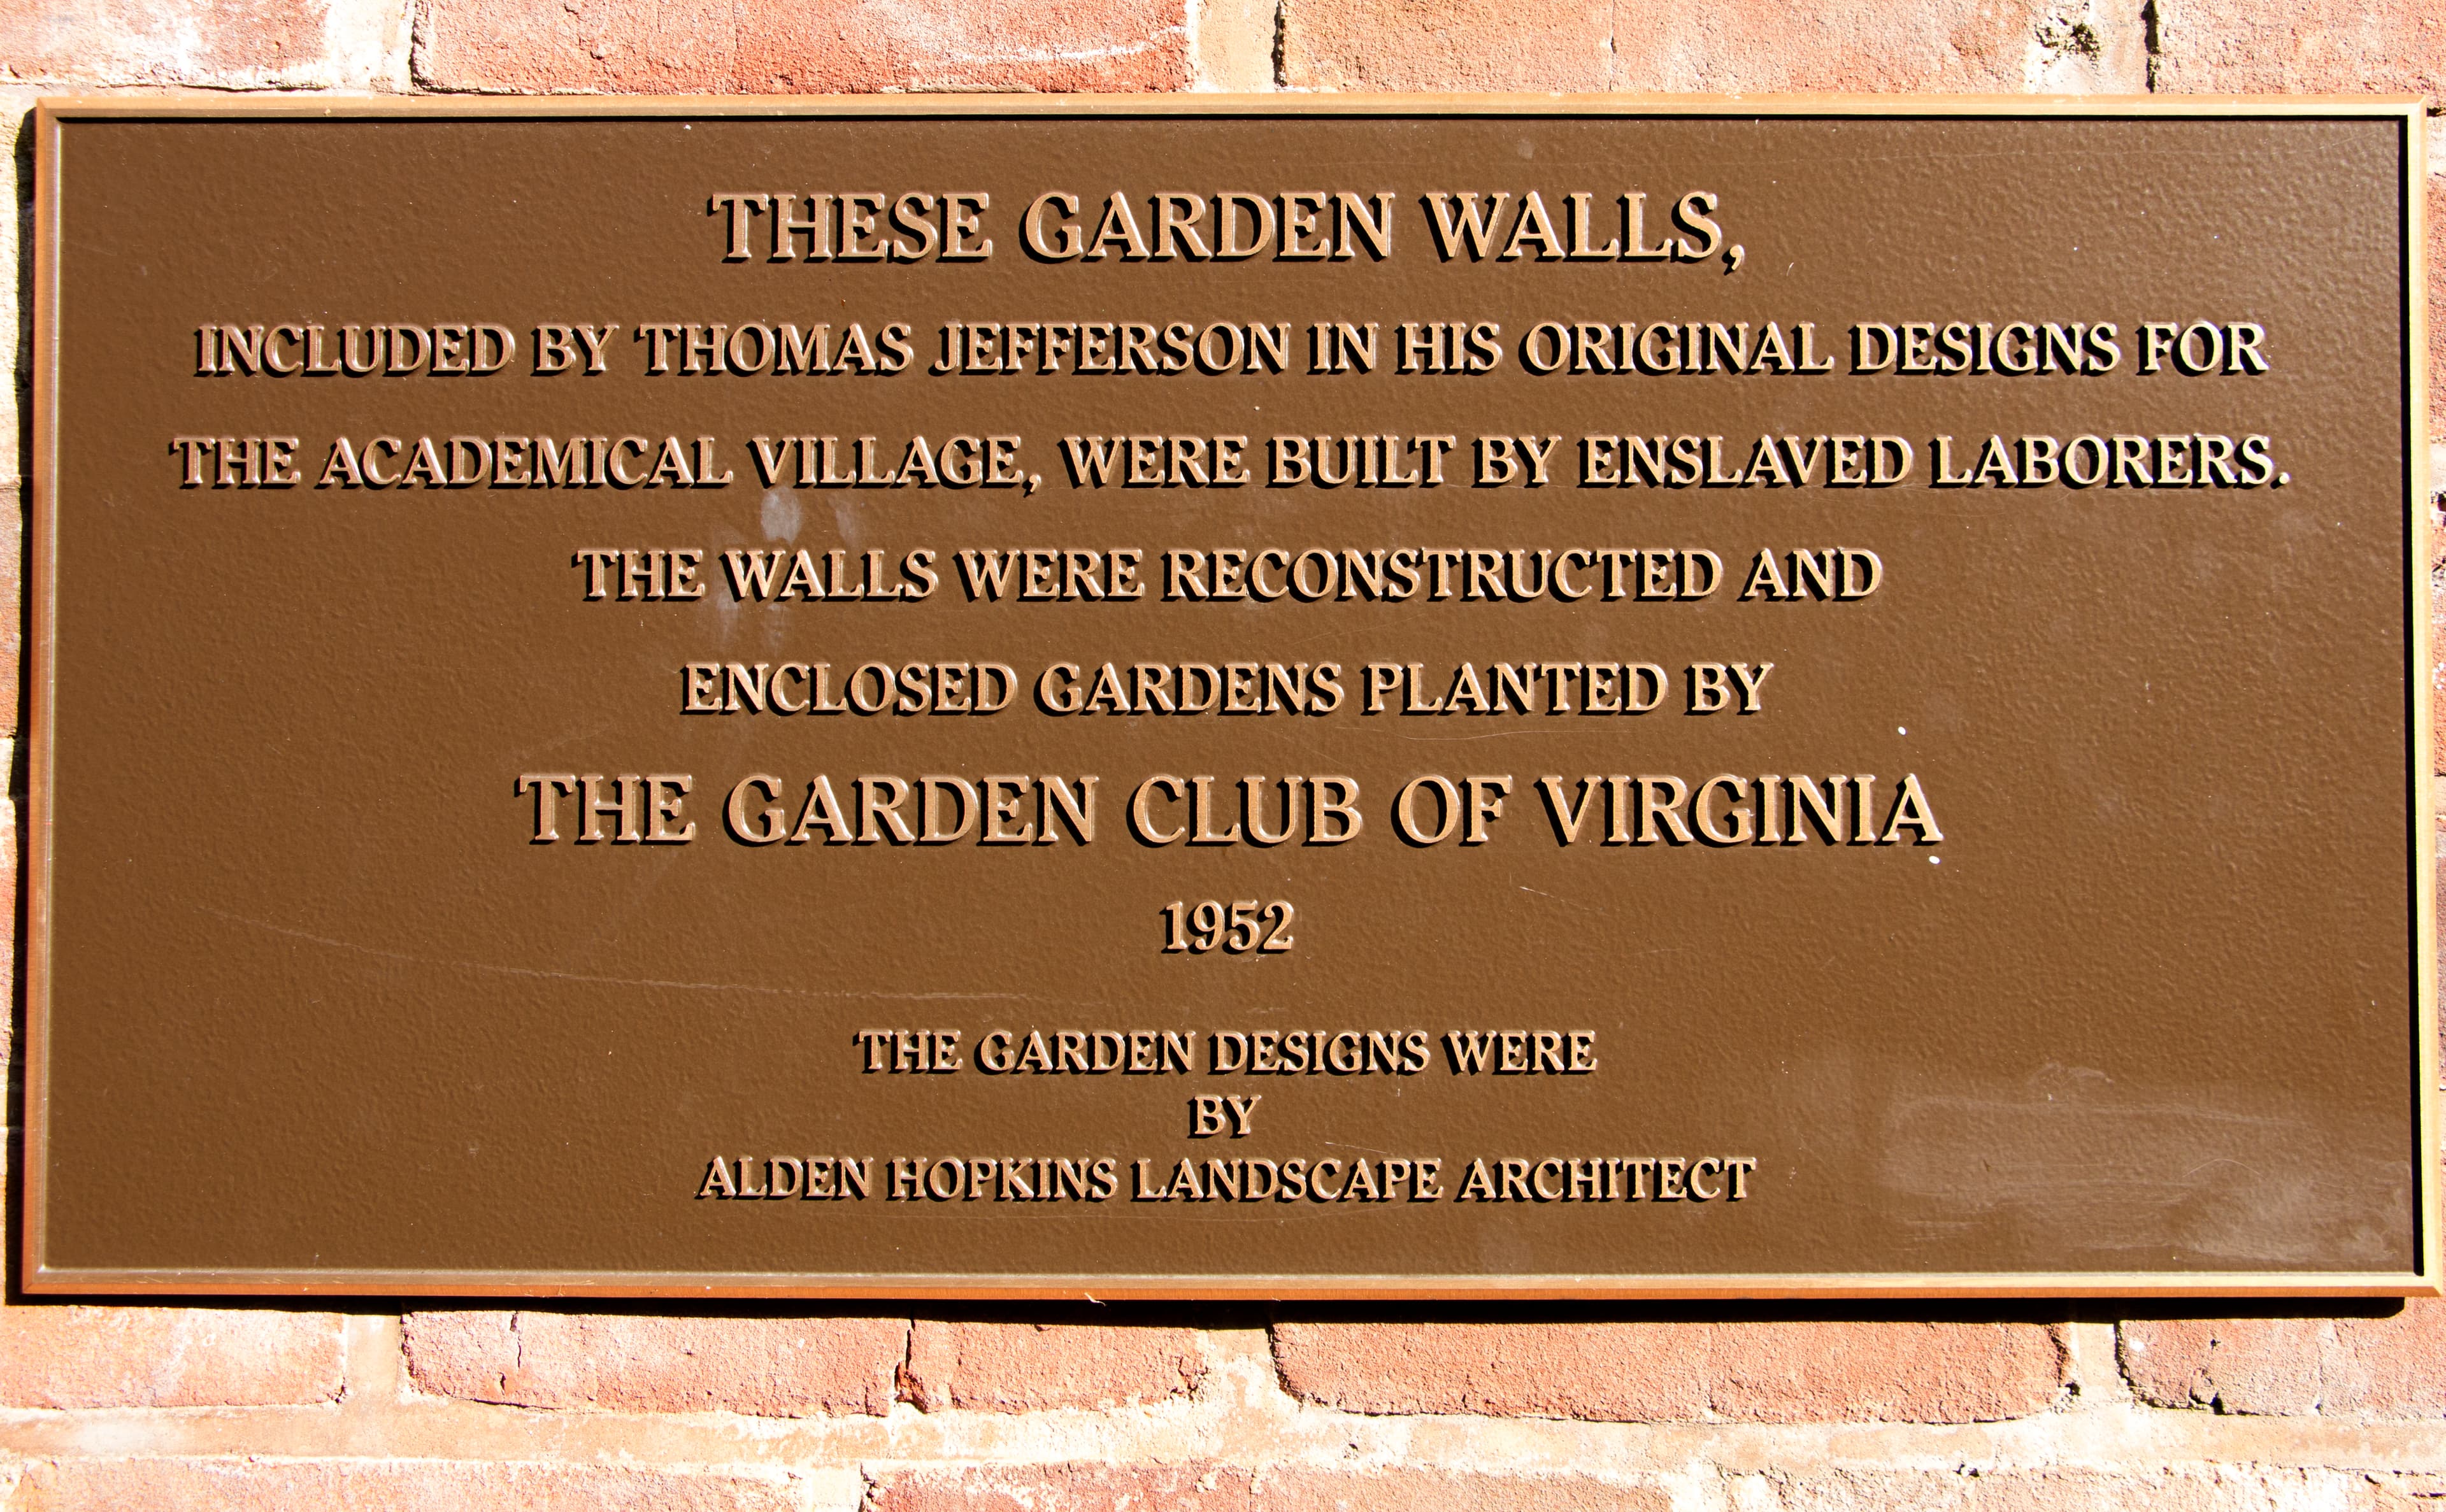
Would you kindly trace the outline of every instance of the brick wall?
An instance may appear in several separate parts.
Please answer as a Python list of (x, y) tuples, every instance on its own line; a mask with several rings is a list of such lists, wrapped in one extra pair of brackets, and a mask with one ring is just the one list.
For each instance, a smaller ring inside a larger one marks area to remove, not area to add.
[[(1479, 1312), (1202, 1307), (885, 1311), (776, 1308), (416, 1311), (28, 1305), (0, 1305), (0, 1494), (7, 1507), (692, 1509), (1133, 1508), (1190, 1500), (1274, 1508), (2004, 1509), (2404, 1509), (2446, 1506), (2446, 1303), (2223, 1316), (2092, 1306), (1576, 1307)], [(2437, 0), (0, 0), (0, 123), (14, 134), (39, 93), (161, 87), (362, 92), (1356, 89), (2417, 92), (2446, 100), (2446, 7)], [(2430, 179), (2432, 306), (2446, 308), (2446, 177)], [(18, 719), (18, 613), (0, 622), (0, 718)], [(23, 215), (0, 220), (12, 302), (24, 282)], [(16, 599), (21, 526), (0, 526), (0, 594)], [(0, 428), (0, 484), (19, 486), (23, 418)], [(2434, 429), (2446, 436), (2446, 319), (2433, 352)], [(25, 322), (2, 322), (23, 398)], [(0, 157), (23, 211), (28, 159)], [(15, 850), (0, 846), (0, 887), (14, 899)], [(2446, 126), (2433, 126), (2432, 162), (2446, 166)]]

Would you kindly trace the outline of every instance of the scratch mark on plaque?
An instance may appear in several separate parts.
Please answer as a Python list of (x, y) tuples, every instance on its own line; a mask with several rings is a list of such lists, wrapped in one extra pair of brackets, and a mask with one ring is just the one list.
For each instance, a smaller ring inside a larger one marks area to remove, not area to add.
[(1522, 737), (1552, 733), (1541, 729), (1498, 731), (1469, 735), (1438, 736), (1430, 735), (1402, 735), (1400, 738), (1416, 742), (1453, 743)]
[(896, 992), (871, 990), (819, 990), (752, 983), (714, 982), (595, 975), (422, 955), (382, 948), (318, 935), (311, 932), (198, 905), (198, 911), (231, 922), (334, 949), (407, 964), (436, 966), (511, 977), (581, 984), (836, 999), (872, 999), (915, 1001), (1042, 1001), (1033, 994), (1003, 992)]
[(1393, 1158), (1387, 1149), (1326, 1140), (1320, 1142), (1328, 1148), (1340, 1148), (1363, 1152), (1388, 1159)]
[(2183, 1172), (2180, 1179), (2187, 1182), (2215, 1166), (2230, 1166), (2253, 1178), (2259, 1178), (2264, 1174), (2259, 1168), (2246, 1162), (2230, 1157), (2218, 1156), (2203, 1162)]
[[(1561, 905), (1596, 916), (1603, 917), (1609, 915), (1610, 910), (1601, 909), (1524, 885), (1515, 883), (1515, 887), (1519, 890), (1556, 903)], [(1648, 951), (1647, 954), (1662, 953), (1657, 951)]]

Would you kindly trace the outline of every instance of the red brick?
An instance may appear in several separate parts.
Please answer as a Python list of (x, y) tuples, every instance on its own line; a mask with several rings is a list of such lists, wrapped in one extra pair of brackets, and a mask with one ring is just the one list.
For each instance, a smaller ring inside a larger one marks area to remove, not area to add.
[(1608, 88), (1613, 6), (1599, 0), (1300, 0), (1283, 11), (1282, 64), (1286, 82), (1294, 88), (1351, 90), (1531, 90), (1596, 91)]
[(1199, 1466), (1136, 1468), (1071, 1465), (894, 1471), (875, 1478), (863, 1512), (1135, 1512), (1138, 1509), (1195, 1504), (1204, 1512), (1471, 1512), (1494, 1506), (1520, 1512), (1665, 1512), (1671, 1499), (1657, 1487), (1571, 1475), (1503, 1476), (1409, 1470), (1364, 1472)]
[(2161, 9), (2154, 86), (2160, 90), (2222, 93), (2418, 93), (2435, 98), (2446, 91), (2446, 9), (2428, 0), (2175, 0)]
[[(2032, 86), (2031, 69), (2043, 56), (2040, 31), (2066, 9), (2048, 0), (1834, 0), (1821, 5), (1791, 6), (1773, 0), (1671, 0), (1663, 7), (1644, 9), (1619, 35), (1611, 87), (1623, 90), (2018, 91)], [(2140, 87), (2146, 83), (2138, 29), (2135, 27), (2091, 33), (2107, 78), (2048, 77), (2044, 87)]]
[[(0, 981), (13, 981), (16, 949), (15, 927), (25, 814), (23, 806), (11, 799), (4, 807), (11, 822), (0, 826)], [(6, 661), (5, 676), (9, 694), (15, 694), (15, 637), (13, 631), (0, 638), (10, 649)], [(17, 1048), (9, 1030), (0, 1027), (0, 1071), (11, 1064)], [(0, 766), (13, 761), (18, 754), (13, 745), (0, 747)], [(0, 537), (9, 537), (9, 532), (0, 526)]]
[(327, 56), (327, 0), (78, 0), (75, 4), (33, 3), (0, 6), (0, 80), (47, 84), (254, 86), (330, 83), (333, 70)]
[(2315, 1506), (2340, 1512), (2380, 1512), (2380, 1487), (2363, 1474), (2224, 1465), (2170, 1470), (2137, 1465), (2119, 1473), (2091, 1470), (1844, 1471), (1765, 1477), (1782, 1512), (2276, 1512), (2282, 1508)]
[(2373, 1475), (2371, 1512), (2438, 1512), (2439, 1507), (2446, 1504), (2446, 1476), (2414, 1474), (2410, 1475)]
[(1277, 1325), (1273, 1335), (1277, 1370), (1286, 1391), (1308, 1401), (1369, 1413), (1474, 1413), (1621, 1421), (1987, 1421), (2038, 1413), (2054, 1401), (2065, 1378), (2065, 1355), (2053, 1332), (2040, 1325), (1931, 1322), (1797, 1323), (1394, 1324), (1300, 1323)]
[(2158, 1407), (2217, 1407), (2230, 1411), (2255, 1413), (2305, 1413), (2316, 1411), (2321, 1394), (2320, 1352), (2326, 1325), (2324, 1319), (2145, 1320), (2124, 1323), (2119, 1331), (2118, 1353), (2124, 1373), (2141, 1398)]
[(414, 72), (419, 83), (437, 89), (511, 92), (683, 92), (746, 93), (950, 89), (1135, 91), (1184, 89), (1191, 76), (1187, 0), (913, 0), (883, 6), (850, 0), (424, 0), (417, 21)]
[(2342, 1318), (2331, 1322), (2332, 1348), (2322, 1353), (2327, 1385), (2322, 1409), (2350, 1411), (2389, 1418), (2446, 1416), (2446, 1299), (2413, 1299), (2393, 1318)]
[(585, 1465), (401, 1460), (259, 1462), (242, 1459), (137, 1459), (38, 1462), (30, 1465), (7, 1506), (9, 1512), (325, 1512), (331, 1508), (380, 1508), (384, 1512), (791, 1512), (805, 1505), (798, 1490), (780, 1479)]
[[(8, 508), (0, 516), (0, 723), (5, 723), (5, 734), (15, 734), (20, 717), (22, 642), (19, 612), (23, 598), (23, 515), (17, 508)], [(6, 919), (14, 919), (14, 889), (13, 850), (12, 847)], [(0, 481), (0, 499), (15, 505), (23, 491)], [(9, 962), (0, 959), (0, 972), (5, 972)]]
[(0, 1406), (43, 1409), (232, 1406), (319, 1403), (338, 1398), (343, 1387), (343, 1326), (338, 1315), (242, 1308), (220, 1310), (130, 1307), (24, 1305), (0, 1308)]
[(773, 1418), (840, 1413), (883, 1414), (894, 1400), (895, 1372), (905, 1356), (908, 1324), (900, 1318), (776, 1318), (668, 1317), (495, 1311), (414, 1314), (405, 1319), (407, 1364), (417, 1387), (436, 1394), (537, 1408), (674, 1412), (720, 1409)]
[[(2446, 564), (2433, 560), (2430, 569), (2430, 594), (2433, 714), (2432, 736), (2434, 771), (2446, 775)], [(2439, 904), (2446, 907), (2446, 868), (2441, 868)], [(2446, 1021), (2440, 1021), (2440, 1051), (2446, 1051)], [(2438, 837), (2440, 853), (2446, 853), (2446, 827), (2442, 827)], [(2437, 521), (2433, 513), (2433, 544), (2437, 540)], [(2446, 1066), (2446, 1055), (2441, 1055), (2441, 1066)]]
[(2295, 1415), (2327, 1413), (2390, 1418), (2446, 1417), (2446, 1300), (2413, 1299), (2394, 1317), (2126, 1321), (2120, 1329), (2119, 1353), (2125, 1374), (2141, 1399), (2163, 1408), (2210, 1408), (2235, 1413)]
[[(1793, 6), (1778, 0), (1662, 0), (1636, 8), (1582, 0), (1300, 0), (1286, 12), (1284, 67), (1294, 87), (1339, 89), (1719, 90), (2016, 91), (2030, 87), (2033, 64), (2050, 56), (2038, 38), (2058, 9), (2041, 0), (1838, 0), (1825, 5)], [(2098, 38), (2101, 66), (2132, 90), (2143, 86), (2137, 23)]]
[(1641, 1325), (1282, 1323), (1272, 1330), (1273, 1353), (1281, 1384), (1295, 1397), (1348, 1410), (1383, 1414), (1420, 1412), (1551, 1416), (1612, 1421), (1688, 1421), (1708, 1414), (1706, 1356), (1711, 1325)]
[[(2426, 262), (2429, 326), (2429, 438), (2433, 443), (2446, 442), (2446, 163), (2437, 160), (2446, 151), (2446, 132), (2432, 130), (2430, 145), (2433, 170), (2429, 177), (2425, 220)], [(2446, 490), (2446, 476), (2436, 476), (2434, 468), (2429, 483), (2433, 490)]]
[(1034, 1323), (946, 1322), (920, 1320), (913, 1325), (908, 1354), (908, 1384), (918, 1406), (931, 1412), (950, 1408), (1003, 1411), (1141, 1405), (1187, 1395), (1195, 1391), (1206, 1372), (1195, 1332), (1187, 1329)]
[(1715, 1325), (1708, 1358), (1709, 1390), (1715, 1414), (1733, 1421), (1776, 1422), (1860, 1419), (1905, 1422), (1992, 1421), (2042, 1411), (2055, 1400), (2066, 1378), (2067, 1355), (2053, 1332), (2038, 1324), (1891, 1323), (1740, 1323)]

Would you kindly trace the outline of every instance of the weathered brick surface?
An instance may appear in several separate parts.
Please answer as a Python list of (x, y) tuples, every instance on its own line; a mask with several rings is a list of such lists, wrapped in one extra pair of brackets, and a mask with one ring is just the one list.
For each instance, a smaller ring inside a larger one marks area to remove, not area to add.
[[(0, 981), (13, 980), (16, 951), (16, 921), (22, 840), (23, 808), (14, 797), (0, 796)], [(16, 1051), (13, 1024), (0, 1024), (0, 1069), (13, 1065)], [(0, 738), (0, 770), (13, 770), (20, 755), (20, 741), (11, 737)], [(8, 658), (8, 690), (14, 696), (14, 655)], [(0, 527), (0, 540), (14, 540), (13, 533)]]
[(1708, 1415), (1708, 1325), (1388, 1324), (1296, 1322), (1279, 1324), (1271, 1331), (1274, 1360), (1283, 1389), (1305, 1401), (1367, 1413), (1482, 1413), (1633, 1421), (1689, 1421)]
[[(24, 518), (17, 509), (9, 508), (0, 514), (0, 735), (16, 735), (21, 716), (23, 633), (19, 609), (23, 600)], [(9, 923), (3, 931), (13, 945), (14, 861), (13, 847), (9, 861)], [(11, 505), (23, 496), (24, 489), (0, 480), (0, 500)], [(0, 970), (8, 967), (9, 958), (0, 955)], [(0, 980), (13, 980), (0, 975)]]
[(2048, 1408), (2065, 1381), (2065, 1354), (2054, 1333), (2040, 1325), (1934, 1322), (1657, 1323), (1285, 1323), (1273, 1330), (1275, 1361), (1284, 1389), (1308, 1401), (1369, 1413), (1474, 1413), (1625, 1421), (1825, 1421), (1966, 1422), (2023, 1416)]
[(1286, 81), (1293, 88), (1344, 90), (1519, 89), (1594, 91), (1609, 87), (1612, 6), (1601, 0), (1551, 0), (1526, 7), (1512, 0), (1289, 0), (1283, 12), (1282, 65)]
[[(2434, 497), (2446, 490), (2446, 124), (2433, 118), (2428, 142), (2431, 171), (2427, 187), (2425, 227), (2429, 332), (2429, 438), (2432, 444), (2429, 484)], [(2433, 725), (2433, 770), (2446, 774), (2446, 530), (2437, 529), (2437, 515), (2433, 513), (2431, 581)]]
[(401, 1461), (270, 1461), (202, 1459), (41, 1461), (29, 1465), (6, 1505), (7, 1512), (323, 1512), (335, 1508), (379, 1509), (383, 1512), (798, 1512), (805, 1500), (781, 1478), (564, 1465)]
[(1844, 0), (1796, 7), (1770, 0), (1665, 0), (1636, 7), (1583, 0), (1289, 0), (1284, 15), (1283, 71), (1292, 87), (1354, 90), (1707, 90), (2016, 91), (2027, 88), (2137, 90), (2145, 86), (2145, 56), (2137, 9), (2065, 7), (2041, 0)]
[(47, 1409), (296, 1404), (323, 1402), (338, 1398), (343, 1385), (342, 1319), (334, 1314), (287, 1312), (262, 1308), (200, 1309), (25, 1305), (0, 1308), (0, 1407)]
[(2446, 1476), (2423, 1474), (2408, 1475), (2371, 1475), (2371, 1512), (2438, 1512), (2439, 1507), (2446, 1504)]
[(1187, 1395), (1207, 1373), (1195, 1333), (1187, 1329), (1031, 1323), (950, 1322), (920, 1320), (913, 1325), (908, 1355), (908, 1386), (915, 1403), (930, 1411), (951, 1408), (1003, 1411), (1137, 1405)]
[[(26, 235), (31, 230), (32, 184), (30, 152), (20, 158), (20, 136), (29, 123), (32, 108), (44, 92), (38, 88), (0, 88), (0, 186), (4, 186), (6, 213), (0, 213), (0, 264), (25, 274), (31, 272), (24, 260)], [(14, 485), (24, 476), (24, 461), (21, 452), (25, 385), (30, 379), (30, 355), (26, 346), (29, 318), (22, 304), (31, 289), (9, 284), (8, 311), (0, 320), (0, 351), (7, 355), (2, 366), (17, 379), (0, 393), (0, 484)]]
[(2392, 1481), (2345, 1471), (2234, 1466), (2167, 1469), (2142, 1465), (2118, 1474), (2093, 1470), (1925, 1472), (1863, 1471), (1759, 1476), (1769, 1495), (1745, 1499), (1737, 1504), (1793, 1512), (2395, 1512), (2399, 1503), (2387, 1502)]
[(2446, 9), (2428, 0), (2158, 0), (2159, 42), (2154, 85), (2160, 90), (2248, 93), (2419, 93), (2435, 98), (2446, 92)]
[(1199, 0), (1195, 8), (1197, 89), (1225, 92), (1263, 92), (1274, 86), (1277, 0)]
[(419, 9), (413, 70), (419, 83), (437, 89), (509, 92), (684, 92), (747, 93), (949, 89), (1134, 91), (1179, 89), (1192, 82), (1187, 0), (909, 0), (890, 5), (827, 0), (428, 0)]
[(1194, 1504), (1209, 1512), (1468, 1512), (1496, 1506), (1513, 1512), (1664, 1512), (1672, 1503), (1662, 1489), (1575, 1475), (1492, 1475), (1401, 1470), (1369, 1472), (1194, 1466), (1148, 1468), (1070, 1465), (1004, 1468), (930, 1469), (890, 1473), (875, 1478), (864, 1512), (1120, 1512)]
[(2142, 1320), (2122, 1325), (2118, 1353), (2136, 1394), (2153, 1405), (2260, 1414), (2345, 1413), (2384, 1418), (2446, 1417), (2446, 1300), (2415, 1299), (2394, 1317)]
[[(2432, 130), (2431, 139), (2431, 164), (2425, 219), (2426, 261), (2429, 322), (2429, 363), (2430, 439), (2433, 443), (2446, 442), (2446, 131)], [(2446, 490), (2446, 477), (2433, 469), (2432, 489)]]
[(229, 87), (365, 87), (380, 77), (386, 31), (397, 31), (398, 21), (384, 12), (402, 9), (363, 0), (28, 0), (0, 7), (0, 80), (70, 85), (125, 84)]
[[(2430, 680), (2433, 700), (2432, 731), (2433, 771), (2446, 774), (2446, 560), (2439, 551), (2441, 531), (2437, 514), (2432, 511), (2432, 560), (2429, 570), (2430, 647), (2433, 663)], [(2440, 1051), (2446, 1051), (2446, 1023), (2440, 1023)], [(2446, 827), (2441, 827), (2439, 850), (2446, 853)], [(2446, 886), (2441, 886), (2439, 903), (2446, 905)], [(2441, 1056), (2441, 1066), (2446, 1068), (2446, 1056)]]
[(1716, 1414), (1732, 1420), (1766, 1422), (1849, 1418), (1913, 1422), (1988, 1421), (2042, 1411), (2055, 1400), (2065, 1379), (2066, 1358), (2059, 1337), (2041, 1325), (1922, 1322), (1871, 1323), (1740, 1323), (1713, 1325), (1707, 1356), (1710, 1399)]
[(405, 1318), (406, 1359), (414, 1384), (429, 1393), (529, 1407), (631, 1411), (730, 1411), (776, 1417), (841, 1413), (882, 1414), (894, 1402), (895, 1372), (905, 1356), (908, 1323), (895, 1317), (731, 1318), (490, 1311), (418, 1313)]

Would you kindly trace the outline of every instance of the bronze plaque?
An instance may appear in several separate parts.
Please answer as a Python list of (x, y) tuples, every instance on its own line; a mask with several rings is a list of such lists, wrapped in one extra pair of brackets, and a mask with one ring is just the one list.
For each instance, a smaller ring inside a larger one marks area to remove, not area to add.
[(38, 113), (26, 1267), (33, 1291), (1319, 1297), (2434, 1291), (2436, 1196), (2417, 103), (935, 100), (56, 103)]

